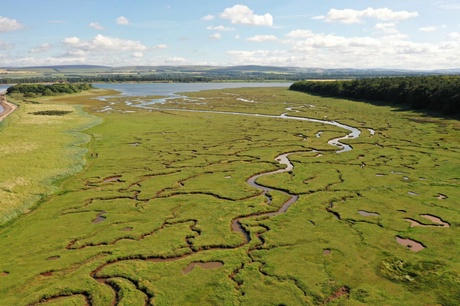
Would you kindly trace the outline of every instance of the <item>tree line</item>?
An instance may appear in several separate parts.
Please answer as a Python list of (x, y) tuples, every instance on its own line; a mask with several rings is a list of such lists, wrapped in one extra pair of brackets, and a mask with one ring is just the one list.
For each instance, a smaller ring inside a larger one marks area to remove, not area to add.
[(84, 83), (77, 83), (73, 84), (65, 83), (56, 83), (51, 85), (37, 84), (20, 84), (12, 86), (7, 89), (7, 95), (26, 97), (27, 98), (33, 98), (43, 96), (52, 96), (62, 94), (69, 94), (76, 93), (91, 89), (93, 88), (92, 84)]
[(348, 81), (329, 81), (325, 82), (305, 81), (299, 81), (294, 83), (290, 86), (290, 90), (299, 91), (314, 94), (333, 97), (389, 103), (395, 104), (406, 105), (414, 109), (424, 109), (450, 115), (460, 115), (460, 76), (422, 76), (420, 77), (398, 77), (357, 79)]

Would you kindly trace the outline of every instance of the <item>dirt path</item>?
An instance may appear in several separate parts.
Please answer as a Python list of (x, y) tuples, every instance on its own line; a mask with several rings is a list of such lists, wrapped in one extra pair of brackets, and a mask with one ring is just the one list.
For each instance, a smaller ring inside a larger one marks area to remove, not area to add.
[(1, 121), (9, 115), (16, 110), (17, 106), (7, 101), (4, 95), (4, 93), (1, 93), (0, 96), (0, 105), (3, 109), (2, 113), (1, 111), (0, 114), (0, 121)]

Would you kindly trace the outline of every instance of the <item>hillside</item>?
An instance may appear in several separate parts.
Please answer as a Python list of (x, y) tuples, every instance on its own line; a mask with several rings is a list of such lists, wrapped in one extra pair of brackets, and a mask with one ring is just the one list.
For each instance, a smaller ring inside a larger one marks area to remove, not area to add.
[(90, 65), (60, 65), (58, 66), (14, 67), (6, 67), (0, 68), (0, 83), (4, 84), (22, 82), (49, 82), (65, 80), (71, 82), (137, 82), (141, 81), (152, 82), (156, 81), (197, 82), (244, 81), (296, 81), (306, 79), (349, 79), (369, 77), (410, 76), (450, 74), (460, 74), (460, 69), (454, 69), (434, 71), (420, 71), (389, 69), (355, 69), (341, 68), (333, 69), (293, 67), (262, 66), (254, 65), (232, 66), (192, 66), (188, 65), (180, 66), (130, 66), (114, 67)]

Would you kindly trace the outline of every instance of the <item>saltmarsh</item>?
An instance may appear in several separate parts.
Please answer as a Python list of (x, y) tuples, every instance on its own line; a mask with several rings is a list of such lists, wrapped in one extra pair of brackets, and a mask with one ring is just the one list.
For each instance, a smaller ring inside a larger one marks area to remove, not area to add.
[[(60, 184), (57, 192), (47, 197), (30, 212), (9, 223), (0, 233), (0, 298), (4, 305), (27, 305), (47, 302), (56, 305), (252, 305), (320, 305), (324, 303), (347, 305), (456, 305), (460, 302), (459, 221), (460, 125), (457, 120), (426, 117), (413, 112), (398, 111), (389, 107), (336, 99), (321, 98), (280, 88), (241, 88), (188, 93), (186, 99), (181, 98), (147, 108), (132, 107), (123, 96), (100, 101), (74, 96), (56, 98), (36, 104), (25, 104), (3, 125), (1, 133), (15, 135), (2, 150), (17, 158), (16, 163), (26, 170), (41, 161), (34, 152), (41, 152), (49, 164), (39, 164), (35, 168), (53, 169), (52, 156), (64, 170), (60, 176), (74, 174)], [(346, 135), (348, 131), (321, 123), (207, 112), (187, 112), (179, 109), (295, 116), (337, 121), (361, 129), (360, 138), (343, 140), (354, 149), (337, 155), (338, 148), (327, 144), (328, 140)], [(294, 167), (293, 171), (260, 177), (258, 183), (272, 188), (268, 197), (245, 182), (251, 176), (281, 168), (275, 157), (287, 151)], [(270, 218), (256, 215), (277, 209), (288, 199), (280, 189), (300, 197), (286, 212)], [(437, 225), (421, 215), (438, 216), (451, 227), (410, 227), (409, 218), (424, 224)], [(417, 253), (397, 243), (396, 236), (422, 243), (425, 248)], [(27, 113), (42, 110), (73, 110), (63, 117), (35, 116)], [(241, 223), (251, 237), (248, 243), (243, 234), (231, 230), (232, 220), (242, 216)], [(220, 263), (209, 270), (196, 265), (188, 274), (182, 271), (191, 264), (199, 262)], [(47, 185), (58, 176), (53, 174), (46, 180), (37, 174), (28, 178)], [(76, 150), (69, 163), (65, 158), (67, 150)], [(80, 132), (96, 122), (100, 123), (79, 134), (68, 134), (68, 130)], [(359, 211), (374, 212), (374, 216), (363, 216)], [(14, 181), (10, 172), (2, 181)], [(54, 137), (46, 136), (51, 125)], [(26, 196), (28, 192), (18, 191), (14, 194)], [(79, 104), (89, 114), (79, 111)], [(22, 127), (29, 132), (15, 132)]]

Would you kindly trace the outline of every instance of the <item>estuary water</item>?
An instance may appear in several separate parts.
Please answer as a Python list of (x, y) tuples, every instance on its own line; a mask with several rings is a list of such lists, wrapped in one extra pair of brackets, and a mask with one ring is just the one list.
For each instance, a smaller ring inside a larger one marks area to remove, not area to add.
[[(93, 86), (97, 88), (106, 89), (113, 89), (119, 91), (124, 96), (162, 96), (168, 99), (181, 97), (180, 93), (216, 89), (218, 89), (252, 87), (283, 87), (287, 88), (293, 83), (289, 82), (267, 82), (261, 83), (244, 82), (240, 83), (143, 83), (139, 84), (121, 83), (94, 83)], [(165, 98), (161, 99), (156, 99), (154, 102), (160, 103), (165, 101)]]

